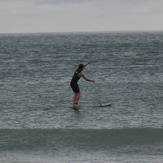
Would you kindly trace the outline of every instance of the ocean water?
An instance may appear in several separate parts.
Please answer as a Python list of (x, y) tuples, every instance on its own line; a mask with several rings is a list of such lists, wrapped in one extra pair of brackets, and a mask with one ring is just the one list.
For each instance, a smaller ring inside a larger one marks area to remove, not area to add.
[[(163, 157), (163, 32), (110, 32), (102, 33), (63, 33), (17, 34), (0, 34), (0, 163), (88, 163), (162, 163)], [(74, 71), (80, 63), (86, 64), (89, 60), (93, 62), (85, 68), (84, 73), (87, 77), (96, 81), (94, 84), (80, 79), (79, 83), (81, 91), (80, 106), (79, 112), (71, 109), (73, 93), (70, 87), (70, 81)], [(111, 103), (112, 105), (108, 107), (92, 107), (100, 103)]]

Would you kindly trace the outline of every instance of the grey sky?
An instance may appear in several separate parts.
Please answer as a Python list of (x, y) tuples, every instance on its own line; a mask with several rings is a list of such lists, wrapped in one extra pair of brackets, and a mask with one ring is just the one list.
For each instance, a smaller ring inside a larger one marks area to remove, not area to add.
[(9, 33), (44, 32), (63, 32), (98, 31), (117, 31), (140, 30), (163, 30), (163, 0), (0, 0), (0, 33)]

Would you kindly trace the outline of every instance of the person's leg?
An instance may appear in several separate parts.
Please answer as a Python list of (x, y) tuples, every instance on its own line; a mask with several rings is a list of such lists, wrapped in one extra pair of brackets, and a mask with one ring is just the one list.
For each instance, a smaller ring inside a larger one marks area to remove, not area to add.
[(76, 99), (76, 103), (77, 105), (80, 98), (81, 94), (79, 93), (81, 92), (77, 93)]
[(81, 95), (80, 92), (79, 93), (75, 93), (73, 100), (73, 106), (74, 106), (78, 105), (78, 101), (79, 101)]
[(75, 92), (73, 99), (73, 107), (75, 104), (76, 98), (76, 94)]

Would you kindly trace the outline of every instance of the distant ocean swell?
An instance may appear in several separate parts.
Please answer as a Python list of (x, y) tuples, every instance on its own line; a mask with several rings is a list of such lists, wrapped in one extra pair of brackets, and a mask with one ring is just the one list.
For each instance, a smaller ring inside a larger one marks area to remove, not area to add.
[(94, 129), (0, 129), (0, 151), (6, 151), (4, 150), (10, 151), (25, 150), (63, 150), (66, 148), (73, 148), (82, 150), (99, 150), (110, 151), (114, 150), (122, 152), (140, 152), (145, 149), (149, 155), (152, 147), (152, 153), (159, 154), (163, 153), (163, 129), (141, 128), (142, 129), (136, 128), (126, 129), (100, 129), (102, 130)]

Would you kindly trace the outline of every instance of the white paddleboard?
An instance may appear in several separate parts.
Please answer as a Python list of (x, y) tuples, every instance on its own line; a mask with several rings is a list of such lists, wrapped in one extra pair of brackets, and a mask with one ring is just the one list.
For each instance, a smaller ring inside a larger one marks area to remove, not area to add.
[(75, 106), (71, 106), (69, 107), (74, 109), (75, 109), (75, 110), (80, 108), (83, 107), (106, 107), (111, 106), (111, 103), (107, 103), (103, 104), (100, 103), (99, 105), (80, 105), (73, 107)]

